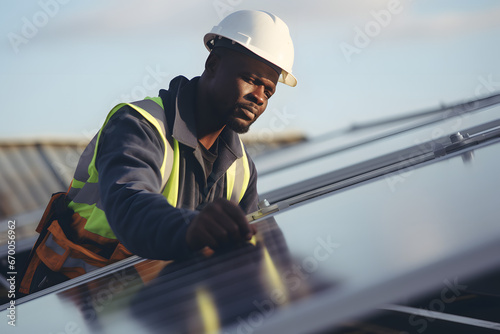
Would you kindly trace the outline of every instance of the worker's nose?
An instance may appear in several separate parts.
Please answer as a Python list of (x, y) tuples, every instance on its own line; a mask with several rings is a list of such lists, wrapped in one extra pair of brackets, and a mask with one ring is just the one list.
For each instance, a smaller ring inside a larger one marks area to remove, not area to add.
[(264, 86), (260, 85), (256, 85), (254, 89), (249, 95), (250, 98), (252, 102), (256, 103), (258, 106), (262, 106), (265, 102), (266, 101), (265, 90)]

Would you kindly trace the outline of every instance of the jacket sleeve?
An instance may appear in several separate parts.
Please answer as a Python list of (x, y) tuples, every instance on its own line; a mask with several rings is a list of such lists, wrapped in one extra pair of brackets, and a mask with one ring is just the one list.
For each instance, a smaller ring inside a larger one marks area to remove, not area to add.
[(101, 200), (109, 224), (118, 239), (128, 250), (137, 255), (145, 258), (166, 260), (186, 257), (190, 252), (186, 242), (186, 233), (189, 222), (194, 218), (197, 212), (172, 207), (161, 193), (161, 174), (160, 170), (164, 154), (164, 146), (155, 128), (138, 113), (126, 105), (111, 117), (104, 129), (99, 140), (96, 161), (96, 165), (99, 175), (99, 184)]
[(249, 185), (244, 195), (239, 204), (240, 206), (246, 214), (249, 214), (256, 211), (258, 208), (257, 204), (258, 204), (257, 180), (257, 171), (254, 163), (250, 157), (247, 151), (248, 162), (249, 160), (250, 174)]

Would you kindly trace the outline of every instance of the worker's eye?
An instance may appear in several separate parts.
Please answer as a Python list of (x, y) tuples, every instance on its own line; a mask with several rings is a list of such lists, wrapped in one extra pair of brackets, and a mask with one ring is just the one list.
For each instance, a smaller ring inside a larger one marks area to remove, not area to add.
[(248, 83), (252, 85), (256, 85), (257, 84), (255, 80), (253, 78), (249, 78), (247, 81)]

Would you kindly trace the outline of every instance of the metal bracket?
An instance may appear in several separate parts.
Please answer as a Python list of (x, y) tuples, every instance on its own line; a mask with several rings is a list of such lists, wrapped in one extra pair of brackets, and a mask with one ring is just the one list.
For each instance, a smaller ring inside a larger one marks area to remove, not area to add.
[(259, 219), (264, 217), (272, 213), (279, 211), (279, 208), (277, 204), (270, 205), (270, 204), (267, 199), (264, 199), (258, 203), (259, 210), (247, 215), (247, 219), (250, 223), (254, 223)]

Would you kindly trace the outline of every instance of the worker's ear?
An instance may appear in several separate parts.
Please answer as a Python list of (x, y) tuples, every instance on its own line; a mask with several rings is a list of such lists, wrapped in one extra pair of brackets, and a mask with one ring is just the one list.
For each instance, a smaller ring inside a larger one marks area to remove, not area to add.
[(211, 52), (207, 58), (206, 62), (205, 63), (205, 71), (207, 75), (211, 77), (214, 76), (221, 61), (221, 56), (215, 52)]

